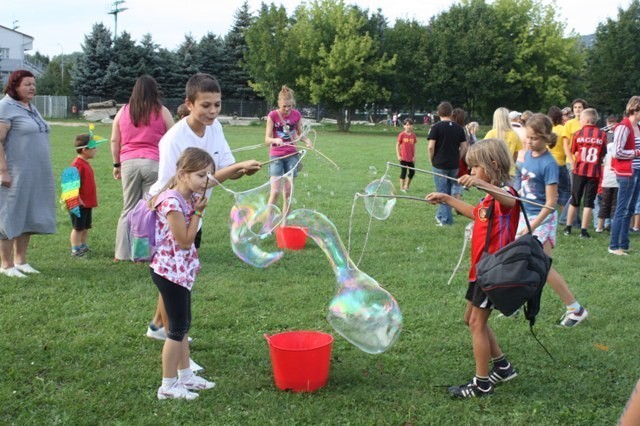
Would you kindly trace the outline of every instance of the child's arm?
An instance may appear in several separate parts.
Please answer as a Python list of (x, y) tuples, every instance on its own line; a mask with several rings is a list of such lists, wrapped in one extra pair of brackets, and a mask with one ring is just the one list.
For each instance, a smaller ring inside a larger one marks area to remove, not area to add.
[[(312, 149), (313, 147), (312, 141), (307, 137), (303, 135), (300, 139), (303, 141), (308, 149)], [(302, 127), (302, 119), (297, 123), (296, 130), (296, 131), (298, 135), (302, 135), (303, 130)]]
[(573, 163), (574, 161), (572, 151), (571, 141), (568, 137), (564, 136), (563, 135), (562, 140), (563, 146), (566, 157), (566, 162), (569, 163), (571, 170), (573, 167)]
[(458, 183), (466, 187), (476, 187), (492, 195), (495, 200), (504, 207), (511, 208), (515, 206), (516, 202), (512, 194), (507, 193), (503, 188), (498, 187), (471, 175), (465, 175), (458, 178)]
[(194, 207), (195, 213), (192, 217), (188, 227), (186, 225), (185, 216), (179, 211), (172, 211), (167, 214), (167, 219), (170, 230), (176, 241), (181, 249), (186, 250), (190, 249), (194, 242), (199, 227), (199, 223), (203, 212), (207, 205), (207, 197), (199, 197), (196, 201)]
[(433, 204), (447, 204), (453, 208), (461, 214), (471, 219), (474, 219), (473, 212), (474, 207), (469, 204), (465, 202), (455, 198), (447, 194), (435, 192), (427, 195), (426, 200)]
[(274, 138), (272, 137), (273, 133), (274, 122), (273, 121), (269, 115), (268, 114), (267, 119), (265, 135), (265, 143), (268, 145), (282, 145), (283, 143), (282, 139), (278, 138)]
[(402, 133), (398, 135), (396, 146), (396, 153), (398, 161), (401, 161), (400, 149), (402, 142)]
[(238, 179), (245, 175), (252, 175), (259, 171), (261, 167), (259, 162), (256, 160), (246, 160), (246, 161), (235, 163), (229, 166), (219, 170), (214, 174), (214, 177), (217, 182), (221, 183), (229, 179)]

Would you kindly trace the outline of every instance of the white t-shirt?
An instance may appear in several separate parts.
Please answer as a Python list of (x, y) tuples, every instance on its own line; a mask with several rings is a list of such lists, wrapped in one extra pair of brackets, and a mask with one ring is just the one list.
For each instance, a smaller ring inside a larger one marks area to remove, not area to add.
[[(217, 118), (212, 125), (206, 126), (204, 136), (200, 137), (194, 133), (187, 123), (187, 119), (183, 119), (170, 128), (164, 135), (159, 143), (159, 162), (158, 181), (149, 189), (152, 196), (158, 193), (165, 185), (176, 173), (176, 164), (180, 156), (185, 149), (191, 147), (201, 148), (209, 153), (213, 158), (217, 171), (235, 163), (235, 159), (227, 142), (224, 136), (223, 129)], [(207, 191), (207, 197), (210, 197), (213, 187)]]

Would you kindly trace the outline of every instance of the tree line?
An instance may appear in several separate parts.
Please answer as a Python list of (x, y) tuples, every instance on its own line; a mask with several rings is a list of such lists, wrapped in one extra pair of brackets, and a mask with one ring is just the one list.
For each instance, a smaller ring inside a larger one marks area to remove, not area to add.
[[(39, 84), (39, 93), (103, 96), (126, 102), (136, 77), (144, 73), (154, 76), (167, 97), (183, 97), (186, 80), (195, 72), (209, 72), (219, 79), (226, 98), (264, 98), (274, 105), (280, 87), (285, 84), (295, 89), (299, 101), (318, 104), (335, 113), (340, 129), (347, 130), (354, 110), (430, 111), (443, 99), (463, 108), (474, 118), (489, 120), (496, 107), (505, 106), (511, 109), (546, 111), (550, 105), (565, 106), (575, 97), (587, 98), (601, 113), (621, 113), (628, 98), (640, 91), (640, 49), (636, 47), (635, 35), (640, 34), (640, 0), (634, 0), (626, 10), (619, 9), (617, 18), (609, 19), (598, 26), (593, 45), (585, 46), (575, 32), (566, 37), (566, 25), (559, 20), (553, 4), (544, 5), (541, 0), (462, 0), (424, 23), (399, 18), (392, 27), (380, 9), (374, 12), (336, 0), (316, 0), (302, 4), (289, 13), (283, 6), (263, 3), (255, 14), (250, 13), (247, 1), (236, 11), (232, 28), (224, 38), (210, 33), (198, 41), (188, 34), (175, 52), (159, 47), (148, 33), (137, 44), (126, 31), (115, 38), (103, 24), (95, 24), (82, 45), (82, 52), (53, 59)], [(65, 76), (61, 75), (60, 59), (65, 60)]]

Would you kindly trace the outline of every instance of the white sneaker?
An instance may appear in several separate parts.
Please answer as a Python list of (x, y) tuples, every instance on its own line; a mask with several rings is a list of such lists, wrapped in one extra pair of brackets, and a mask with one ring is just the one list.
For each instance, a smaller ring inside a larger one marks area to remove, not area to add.
[(169, 389), (165, 389), (161, 386), (157, 392), (157, 397), (159, 400), (172, 399), (181, 399), (192, 400), (196, 399), (199, 395), (186, 389), (184, 386), (177, 382), (176, 384)]
[(40, 274), (40, 272), (27, 263), (20, 265), (19, 264), (15, 264), (15, 269), (16, 269), (24, 274)]
[(209, 381), (194, 374), (187, 378), (182, 378), (178, 379), (178, 384), (182, 386), (188, 390), (202, 390), (211, 389), (216, 386), (215, 382)]
[(167, 337), (166, 332), (164, 327), (157, 327), (154, 331), (151, 327), (151, 323), (148, 327), (146, 334), (147, 337), (158, 340), (166, 340)]
[[(166, 331), (164, 327), (159, 327), (155, 330), (153, 330), (149, 325), (146, 334), (146, 336), (150, 338), (163, 341), (166, 340), (167, 336)], [(188, 337), (188, 342), (191, 343), (193, 339), (190, 337)]]
[(190, 363), (189, 368), (192, 370), (194, 374), (203, 372), (205, 369), (205, 368), (201, 366), (194, 361), (190, 357), (189, 361)]
[(21, 272), (14, 266), (14, 267), (3, 269), (5, 268), (0, 268), (0, 274), (2, 274), (8, 277), (19, 278), (26, 278), (27, 276)]
[(572, 327), (576, 326), (586, 319), (588, 315), (588, 311), (582, 306), (579, 311), (575, 312), (575, 311), (571, 312), (567, 311), (562, 317), (559, 325), (563, 327)]

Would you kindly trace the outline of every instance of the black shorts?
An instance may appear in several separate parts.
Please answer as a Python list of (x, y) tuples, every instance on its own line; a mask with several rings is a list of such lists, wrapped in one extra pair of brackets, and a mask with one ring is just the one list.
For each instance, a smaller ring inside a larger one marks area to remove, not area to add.
[(479, 308), (486, 309), (493, 309), (493, 304), (485, 293), (486, 292), (482, 291), (475, 281), (471, 281), (473, 282), (469, 282), (468, 288), (465, 297), (465, 299), (471, 302), (472, 306)]
[(92, 228), (92, 208), (88, 208), (80, 207), (80, 217), (79, 217), (72, 213), (70, 213), (71, 223), (72, 221), (72, 226), (74, 230), (79, 231), (87, 230)]
[(571, 194), (572, 194), (570, 202), (575, 207), (580, 207), (580, 202), (584, 194), (584, 200), (583, 204), (585, 208), (594, 208), (598, 185), (598, 178), (584, 176), (573, 174), (572, 190)]

